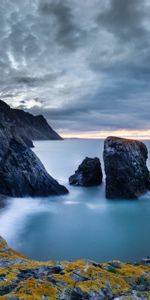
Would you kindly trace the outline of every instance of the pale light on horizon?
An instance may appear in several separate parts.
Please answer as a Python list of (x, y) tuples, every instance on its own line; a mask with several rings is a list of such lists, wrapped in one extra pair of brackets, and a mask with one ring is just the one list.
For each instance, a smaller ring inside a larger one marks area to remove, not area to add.
[(123, 129), (119, 130), (98, 131), (90, 132), (92, 131), (82, 132), (60, 132), (60, 135), (64, 138), (74, 138), (91, 139), (103, 139), (109, 136), (116, 136), (125, 138), (138, 139), (145, 140), (149, 140), (150, 138), (150, 129), (142, 130), (132, 130)]

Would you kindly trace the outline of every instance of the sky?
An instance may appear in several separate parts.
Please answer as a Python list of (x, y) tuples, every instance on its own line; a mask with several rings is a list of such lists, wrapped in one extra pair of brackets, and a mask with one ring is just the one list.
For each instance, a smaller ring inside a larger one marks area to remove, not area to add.
[(127, 136), (129, 132), (142, 136), (150, 133), (150, 10), (150, 0), (23, 0), (0, 0), (0, 98), (5, 101), (13, 107), (22, 108), (34, 114), (44, 114), (48, 121), (58, 132), (67, 137), (73, 136), (98, 137), (107, 133), (116, 132)]

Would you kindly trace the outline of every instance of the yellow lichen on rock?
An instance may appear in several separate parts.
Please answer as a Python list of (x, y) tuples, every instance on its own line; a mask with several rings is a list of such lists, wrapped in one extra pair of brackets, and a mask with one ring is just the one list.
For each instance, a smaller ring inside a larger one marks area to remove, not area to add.
[(42, 262), (30, 260), (21, 254), (8, 247), (8, 246), (4, 239), (0, 238), (0, 299), (4, 300), (8, 299), (37, 300), (57, 300), (61, 299), (66, 300), (74, 300), (78, 299), (85, 300), (113, 299), (124, 296), (124, 299), (146, 299), (150, 299), (150, 264), (126, 264), (119, 261), (114, 261), (106, 263), (97, 263), (90, 261), (83, 260), (59, 262), (54, 261)]

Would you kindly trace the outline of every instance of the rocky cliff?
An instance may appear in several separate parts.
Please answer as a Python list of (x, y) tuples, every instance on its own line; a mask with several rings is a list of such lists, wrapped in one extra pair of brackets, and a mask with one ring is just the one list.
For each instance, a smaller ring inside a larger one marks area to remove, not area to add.
[(112, 299), (121, 300), (143, 300), (150, 299), (150, 260), (146, 260), (139, 264), (135, 264), (123, 263), (119, 261), (111, 261), (107, 263), (96, 263), (92, 261), (72, 261), (58, 262), (52, 261), (44, 262), (34, 261), (27, 258), (21, 254), (8, 247), (6, 241), (2, 238), (0, 238), (0, 298), (4, 300), (12, 299), (15, 300), (92, 300), (108, 300)]
[(0, 194), (14, 197), (33, 196), (40, 196), (59, 195), (68, 193), (68, 190), (49, 175), (41, 162), (35, 154), (30, 148), (33, 147), (32, 139), (61, 139), (51, 128), (46, 121), (43, 116), (38, 116), (36, 117), (23, 111), (10, 108), (7, 104), (0, 100)]
[(29, 113), (19, 109), (12, 109), (11, 107), (1, 100), (0, 101), (0, 123), (7, 127), (7, 126), (11, 126), (12, 130), (13, 130), (17, 131), (17, 135), (24, 136), (31, 140), (58, 140), (62, 139), (49, 125), (46, 120), (42, 115), (35, 116)]
[(58, 182), (49, 175), (41, 162), (35, 154), (30, 148), (28, 144), (30, 141), (27, 142), (27, 139), (22, 138), (9, 124), (5, 125), (0, 124), (0, 194), (14, 197), (33, 196), (41, 196), (58, 195), (65, 194), (68, 192), (66, 188), (58, 183)]
[(140, 141), (121, 138), (115, 137), (108, 137), (104, 143), (104, 161), (106, 177), (106, 198), (122, 198), (129, 199), (136, 198), (147, 191), (150, 187), (150, 178), (149, 171), (147, 167), (146, 163), (148, 156), (148, 152), (145, 144)]

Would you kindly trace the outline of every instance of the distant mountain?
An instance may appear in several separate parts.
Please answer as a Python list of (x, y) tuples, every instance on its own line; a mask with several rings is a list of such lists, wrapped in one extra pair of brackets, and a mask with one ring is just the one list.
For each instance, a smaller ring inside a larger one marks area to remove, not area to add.
[(4, 101), (0, 100), (0, 126), (8, 127), (8, 126), (12, 128), (12, 131), (15, 131), (19, 136), (23, 138), (26, 143), (30, 140), (61, 140), (62, 138), (55, 132), (42, 115), (35, 116), (30, 113), (24, 111), (19, 109), (13, 109), (7, 104)]

